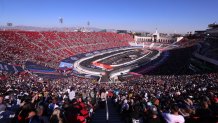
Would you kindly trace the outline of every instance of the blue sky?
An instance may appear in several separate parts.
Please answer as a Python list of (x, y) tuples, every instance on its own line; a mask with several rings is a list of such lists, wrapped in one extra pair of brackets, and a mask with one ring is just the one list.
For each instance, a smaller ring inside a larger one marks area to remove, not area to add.
[[(149, 31), (154, 32), (156, 27), (161, 32), (166, 32), (170, 33), (175, 32), (185, 33), (191, 31), (205, 29), (209, 23), (214, 23), (212, 22), (218, 21), (218, 0), (0, 0), (0, 25), (6, 25), (7, 22), (11, 22), (15, 25), (39, 26), (42, 27), (53, 27), (68, 26), (72, 27), (77, 26), (87, 26), (87, 22), (90, 21), (90, 26), (94, 27), (110, 29), (117, 29), (138, 30)], [(58, 21), (59, 16), (64, 18), (64, 23), (62, 26)]]

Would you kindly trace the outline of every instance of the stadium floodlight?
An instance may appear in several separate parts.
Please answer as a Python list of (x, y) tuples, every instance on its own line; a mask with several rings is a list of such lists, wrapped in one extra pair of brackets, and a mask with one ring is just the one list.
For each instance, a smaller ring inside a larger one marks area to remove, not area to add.
[(63, 18), (61, 17), (59, 17), (59, 23), (63, 24), (61, 23), (63, 23)]

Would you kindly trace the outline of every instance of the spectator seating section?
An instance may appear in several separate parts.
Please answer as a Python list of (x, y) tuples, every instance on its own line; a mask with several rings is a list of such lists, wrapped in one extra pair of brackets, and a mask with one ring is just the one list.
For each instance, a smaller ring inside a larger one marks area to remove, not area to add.
[(115, 47), (128, 46), (128, 42), (133, 40), (132, 36), (125, 34), (120, 34), (109, 32), (47, 32), (25, 31), (0, 31), (0, 49), (1, 61), (13, 62), (16, 61), (22, 62), (25, 61), (30, 61), (38, 63), (47, 65), (51, 67), (55, 67), (62, 59), (69, 57), (76, 54), (89, 52), (91, 51), (110, 48)]

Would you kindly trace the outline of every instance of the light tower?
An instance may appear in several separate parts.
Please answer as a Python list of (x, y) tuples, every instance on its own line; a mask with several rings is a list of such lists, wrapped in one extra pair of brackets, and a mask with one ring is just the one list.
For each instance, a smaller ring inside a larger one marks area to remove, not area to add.
[(59, 17), (60, 29), (60, 30), (65, 31), (65, 30), (61, 28), (63, 28), (63, 24), (64, 20), (62, 17)]
[(87, 24), (88, 28), (90, 25), (90, 21), (88, 21)]
[(63, 18), (61, 17), (59, 17), (59, 23), (62, 24), (63, 24)]
[(90, 25), (90, 21), (88, 21), (87, 24), (87, 31), (90, 31), (89, 27)]

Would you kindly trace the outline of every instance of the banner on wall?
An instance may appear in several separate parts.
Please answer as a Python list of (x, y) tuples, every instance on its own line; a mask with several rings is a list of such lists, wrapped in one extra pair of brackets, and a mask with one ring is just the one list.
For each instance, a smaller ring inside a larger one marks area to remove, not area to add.
[(71, 68), (73, 67), (73, 64), (71, 63), (61, 62), (59, 66), (61, 68), (66, 68), (64, 67)]
[(11, 65), (4, 63), (0, 62), (0, 71), (5, 71), (11, 73), (16, 73), (24, 71), (22, 68), (22, 67), (16, 65), (15, 67), (15, 65)]

